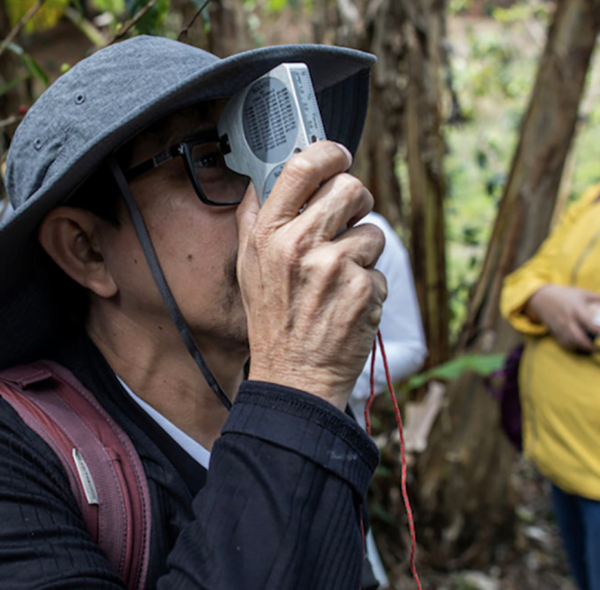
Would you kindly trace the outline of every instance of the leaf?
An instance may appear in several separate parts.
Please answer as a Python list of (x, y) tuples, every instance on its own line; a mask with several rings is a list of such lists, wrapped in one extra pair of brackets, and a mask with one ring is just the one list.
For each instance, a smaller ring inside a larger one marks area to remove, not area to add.
[(34, 77), (44, 84), (45, 87), (48, 87), (50, 82), (48, 76), (35, 60), (28, 54), (24, 53), (21, 58), (25, 66), (33, 77)]
[[(168, 12), (170, 5), (170, 0), (158, 0), (157, 4), (153, 7), (136, 23), (135, 27), (140, 34), (147, 34), (152, 35), (157, 34), (160, 26), (164, 20)], [(125, 4), (131, 16), (134, 16), (148, 4), (149, 0), (125, 0)]]
[(24, 53), (24, 50), (18, 45), (14, 43), (10, 43), (7, 48), (21, 58)]
[(267, 6), (267, 10), (271, 12), (281, 12), (285, 8), (289, 1), (285, 0), (268, 0)]
[(487, 376), (497, 370), (501, 369), (505, 360), (505, 355), (501, 354), (493, 354), (491, 355), (466, 355), (457, 359), (453, 359), (443, 364), (410, 378), (406, 387), (409, 391), (420, 387), (432, 379), (437, 379), (447, 381), (451, 381), (456, 379), (468, 371), (472, 371), (482, 376)]
[(114, 15), (114, 16), (118, 16), (124, 13), (126, 9), (125, 0), (92, 0), (92, 4), (101, 12), (108, 12)]
[(22, 76), (14, 79), (0, 87), (0, 97), (7, 93), (8, 92), (13, 88), (16, 86), (29, 78), (28, 74), (27, 76)]
[(391, 514), (380, 504), (370, 504), (369, 509), (370, 517), (373, 519), (377, 519), (389, 524), (396, 525), (395, 520)]
[(8, 44), (8, 49), (20, 57), (22, 62), (32, 76), (42, 82), (46, 88), (49, 86), (49, 79), (47, 75), (38, 63), (18, 45), (14, 43)]

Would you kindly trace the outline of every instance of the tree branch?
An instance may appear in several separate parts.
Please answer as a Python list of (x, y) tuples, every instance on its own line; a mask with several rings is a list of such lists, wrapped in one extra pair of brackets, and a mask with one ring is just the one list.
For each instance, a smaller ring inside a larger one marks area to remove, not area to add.
[(195, 14), (189, 23), (185, 28), (181, 30), (178, 36), (178, 41), (182, 41), (187, 34), (189, 30), (194, 24), (196, 20), (200, 15), (203, 10), (204, 10), (211, 0), (206, 0), (199, 10)]
[(1, 130), (12, 125), (21, 121), (23, 117), (24, 116), (16, 115), (3, 120), (0, 120), (0, 130)]
[(144, 7), (135, 14), (135, 16), (124, 24), (117, 34), (111, 39), (106, 43), (106, 46), (110, 45), (123, 38), (129, 31), (147, 12), (157, 4), (158, 0), (151, 0)]
[(0, 46), (0, 56), (2, 55), (8, 46), (16, 37), (21, 31), (24, 27), (35, 15), (45, 2), (45, 0), (39, 0), (21, 19), (13, 28), (9, 33), (5, 39)]

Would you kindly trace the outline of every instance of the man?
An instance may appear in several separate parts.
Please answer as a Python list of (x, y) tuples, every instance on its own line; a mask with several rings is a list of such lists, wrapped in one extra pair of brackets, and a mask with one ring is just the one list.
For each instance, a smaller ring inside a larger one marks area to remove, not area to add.
[[(370, 56), (350, 50), (306, 46), (267, 48), (220, 60), (198, 49), (164, 39), (140, 37), (96, 53), (59, 79), (33, 106), (17, 131), (9, 154), (6, 183), (15, 213), (0, 230), (1, 368), (46, 357), (68, 368), (130, 437), (142, 461), (151, 496), (152, 533), (146, 589), (347, 589), (360, 587), (363, 546), (360, 510), (378, 456), (374, 445), (343, 412), (373, 341), (386, 292), (385, 281), (373, 267), (385, 242), (380, 231), (369, 225), (351, 227), (372, 207), (372, 195), (348, 173), (365, 116)], [(0, 399), (0, 577), (3, 589), (120, 589), (126, 587), (88, 533), (56, 454)], [(213, 133), (225, 99), (281, 62), (300, 61), (310, 65), (330, 141), (315, 144), (289, 161), (262, 210), (252, 186), (225, 168)]]

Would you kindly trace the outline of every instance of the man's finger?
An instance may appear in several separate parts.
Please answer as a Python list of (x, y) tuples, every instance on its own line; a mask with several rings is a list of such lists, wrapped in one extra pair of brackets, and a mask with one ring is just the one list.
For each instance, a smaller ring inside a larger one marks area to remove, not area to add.
[(382, 306), (388, 294), (387, 287), (387, 281), (384, 275), (379, 271), (375, 269), (367, 270), (373, 283), (373, 294), (371, 302), (368, 312), (369, 322), (374, 326), (378, 326), (382, 315)]
[(326, 240), (332, 240), (340, 230), (362, 218), (372, 210), (374, 203), (374, 198), (362, 182), (352, 175), (343, 173), (337, 175), (319, 188), (307, 203), (306, 207), (302, 213), (302, 224), (308, 227)]
[(376, 226), (370, 223), (366, 223), (348, 229), (335, 239), (332, 245), (335, 250), (342, 251), (346, 257), (353, 261), (358, 265), (364, 268), (373, 268), (384, 249), (385, 245), (385, 234)]
[(323, 183), (327, 182), (330, 178), (347, 170), (352, 162), (350, 153), (343, 145), (330, 141), (321, 141), (311, 145), (301, 153), (296, 155), (287, 163), (275, 184), (267, 200), (263, 206), (264, 216), (271, 225), (280, 226), (297, 217), (299, 211), (307, 202)]

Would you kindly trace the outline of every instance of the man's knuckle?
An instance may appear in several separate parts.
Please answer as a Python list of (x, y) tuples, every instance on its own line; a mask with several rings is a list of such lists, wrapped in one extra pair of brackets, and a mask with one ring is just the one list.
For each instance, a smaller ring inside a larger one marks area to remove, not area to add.
[(299, 251), (298, 244), (294, 241), (290, 240), (281, 243), (276, 254), (277, 258), (279, 258), (283, 264), (289, 266), (294, 264), (298, 262), (299, 256)]
[(310, 258), (311, 263), (316, 272), (317, 272), (324, 277), (335, 278), (342, 276), (345, 264), (344, 256), (340, 252), (333, 250), (326, 250), (315, 254), (315, 255)]
[(317, 172), (318, 170), (316, 162), (312, 159), (303, 154), (299, 154), (288, 162), (286, 173), (292, 180), (296, 179), (304, 182), (308, 179), (313, 177)]
[(378, 293), (382, 302), (386, 300), (388, 295), (388, 285), (386, 277), (378, 271), (380, 278), (378, 288)]
[(355, 297), (359, 300), (364, 302), (368, 301), (372, 298), (374, 286), (373, 287), (373, 282), (365, 269), (356, 273), (352, 280), (352, 290)]
[(355, 199), (362, 197), (365, 191), (365, 188), (363, 184), (359, 179), (352, 175), (347, 173), (344, 173), (337, 176), (342, 187), (342, 190), (349, 196)]

